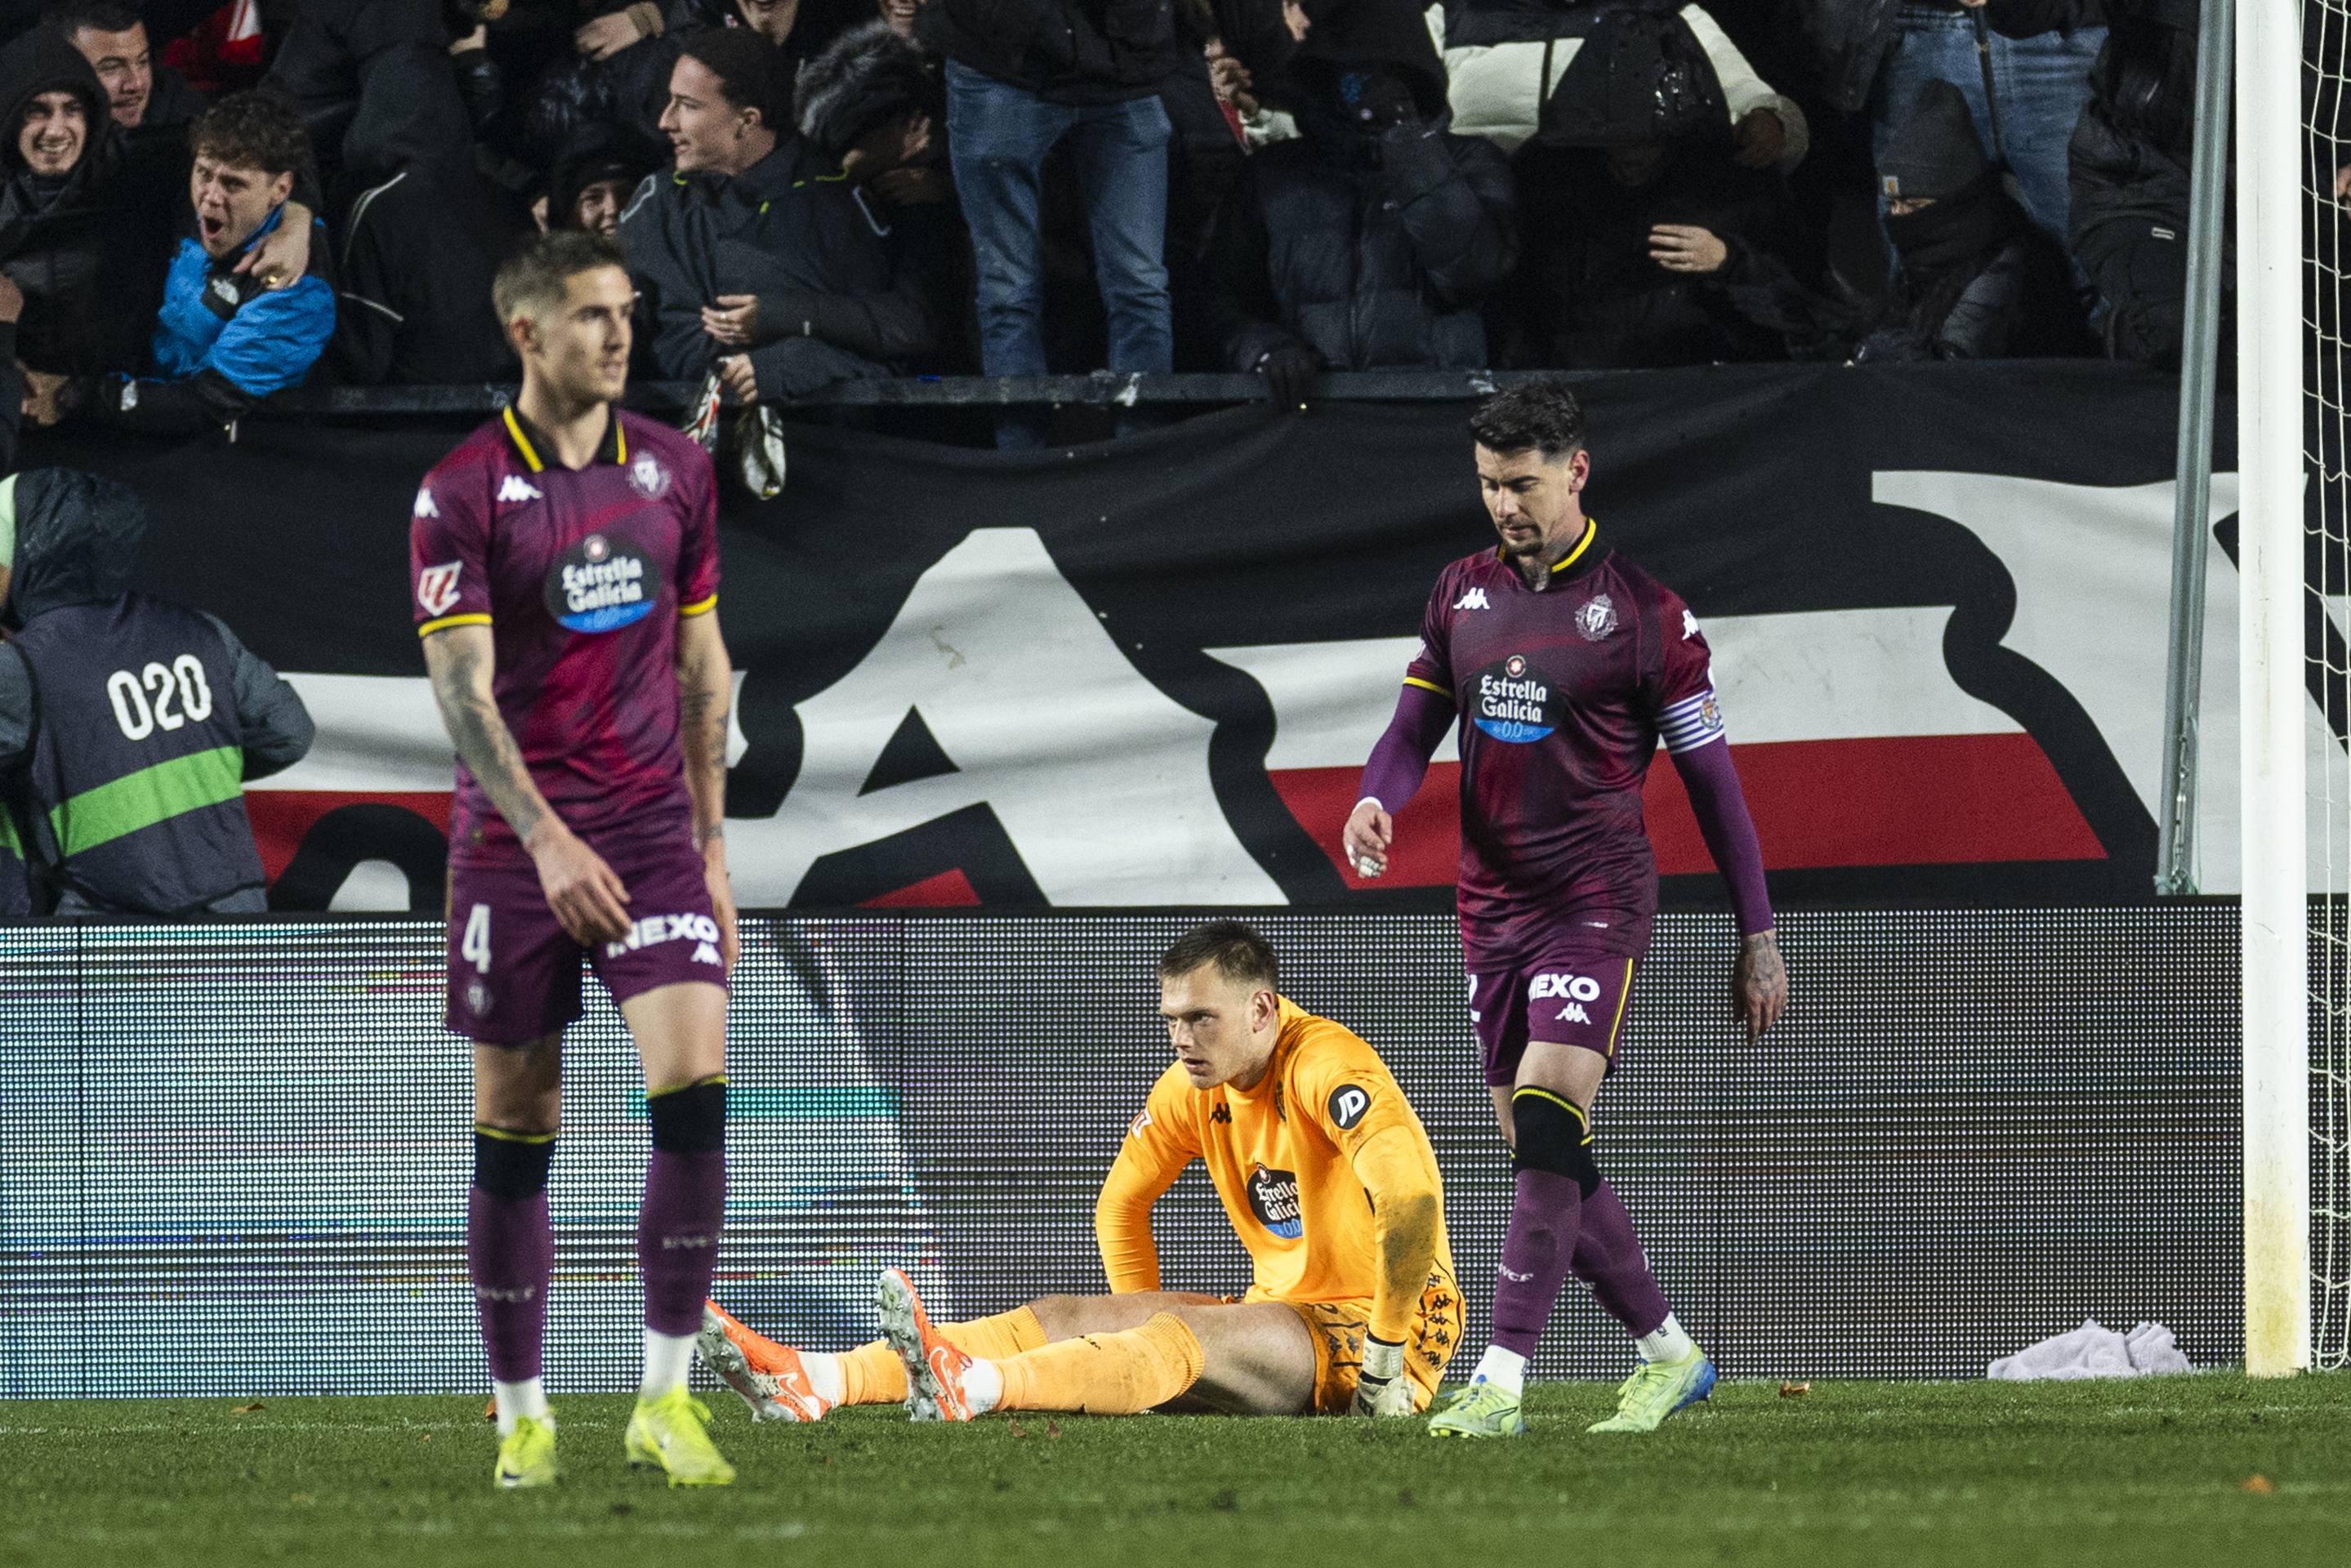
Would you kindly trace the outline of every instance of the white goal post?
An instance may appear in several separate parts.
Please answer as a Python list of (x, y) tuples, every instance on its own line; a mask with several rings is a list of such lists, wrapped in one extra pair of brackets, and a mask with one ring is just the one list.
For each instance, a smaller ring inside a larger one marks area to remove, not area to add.
[[(2306, 687), (2304, 406), (2305, 213), (2333, 220), (2311, 203), (2334, 202), (2334, 152), (2304, 119), (2303, 0), (2236, 0), (2236, 91), (2240, 655), (2243, 1044), (2243, 1170), (2246, 1372), (2254, 1376), (2286, 1376), (2312, 1366), (2312, 1234), (2309, 919), (2305, 763)], [(2343, 803), (2327, 802), (2329, 826)]]

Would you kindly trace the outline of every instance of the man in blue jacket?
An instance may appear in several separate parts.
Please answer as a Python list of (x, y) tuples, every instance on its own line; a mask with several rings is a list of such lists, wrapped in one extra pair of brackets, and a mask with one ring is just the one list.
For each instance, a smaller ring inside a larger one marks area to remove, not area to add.
[[(335, 317), (334, 289), (314, 272), (289, 285), (265, 268), (236, 271), (243, 256), (275, 231), (308, 150), (302, 121), (281, 100), (263, 91), (227, 96), (203, 114), (191, 129), (193, 233), (182, 239), (171, 264), (161, 312), (150, 346), (152, 375), (110, 376), (75, 388), (92, 414), (110, 424), (159, 433), (198, 434), (224, 431), (267, 396), (302, 382), (331, 337)], [(323, 253), (322, 229), (313, 235)]]

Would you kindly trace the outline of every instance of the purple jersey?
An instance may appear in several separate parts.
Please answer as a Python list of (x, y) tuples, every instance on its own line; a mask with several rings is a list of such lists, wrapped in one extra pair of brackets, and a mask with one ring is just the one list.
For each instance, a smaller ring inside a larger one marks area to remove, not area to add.
[[(650, 836), (691, 823), (684, 775), (674, 659), (677, 620), (715, 607), (718, 576), (715, 477), (705, 452), (679, 431), (616, 410), (594, 462), (576, 472), (545, 462), (547, 440), (510, 408), (469, 438), (429, 472), (415, 499), (410, 540), (414, 615), (420, 635), (466, 623), (490, 625), (496, 645), (495, 699), (537, 785), (567, 826), (584, 834), (625, 824)], [(518, 847), (514, 833), (460, 761), (450, 830), (453, 858), (502, 857)]]
[(1471, 971), (1533, 961), (1561, 944), (1631, 957), (1645, 949), (1656, 902), (1656, 872), (1642, 815), (1642, 784), (1660, 739), (1677, 753), (1720, 740), (1724, 731), (1709, 680), (1709, 652), (1694, 616), (1673, 592), (1600, 544), (1590, 523), (1538, 593), (1494, 549), (1452, 563), (1440, 573), (1425, 618), (1422, 646), (1405, 680), (1449, 697), (1457, 706), (1461, 763), (1461, 855), (1457, 890), (1466, 958)]

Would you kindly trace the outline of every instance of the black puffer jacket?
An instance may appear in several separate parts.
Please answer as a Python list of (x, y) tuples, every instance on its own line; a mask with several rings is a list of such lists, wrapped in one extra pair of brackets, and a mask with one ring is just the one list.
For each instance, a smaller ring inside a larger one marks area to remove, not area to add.
[(917, 36), (926, 47), (958, 64), (1053, 102), (1076, 105), (1112, 103), (1147, 97), (1181, 64), (1173, 0), (926, 0), (917, 21)]
[(1826, 297), (1768, 256), (1735, 254), (1732, 280), (1725, 286), (1744, 315), (1784, 333), (1798, 358), (1869, 361), (2085, 356), (2094, 352), (2065, 254), (2037, 227), (1992, 171), (1921, 211), (1886, 221), (1899, 260), (1895, 289), (1882, 305)]
[(1218, 337), (1229, 369), (1249, 371), (1270, 350), (1300, 342), (1315, 350), (1331, 369), (1482, 368), (1491, 363), (1481, 308), (1518, 265), (1519, 226), (1513, 178), (1500, 152), (1489, 142), (1448, 132), (1442, 73), (1408, 72), (1420, 116), (1369, 138), (1332, 109), (1335, 62), (1307, 61), (1293, 68), (1291, 105), (1307, 136), (1270, 145), (1255, 156), (1217, 222), (1208, 247)]
[(621, 233), (645, 324), (639, 337), (659, 376), (698, 380), (723, 353), (703, 328), (700, 311), (723, 294), (757, 296), (762, 340), (747, 353), (763, 396), (798, 396), (841, 377), (882, 375), (922, 367), (938, 349), (946, 310), (937, 271), (940, 247), (931, 231), (839, 175), (838, 168), (794, 135), (742, 174), (727, 179), (664, 171), (649, 178), (622, 219)]
[[(113, 130), (105, 92), (79, 51), (47, 28), (36, 28), (0, 51), (0, 168), (6, 175), (0, 191), (0, 266), (25, 295), (26, 304), (16, 332), (16, 356), (33, 369), (76, 374), (94, 369), (100, 357), (93, 317), (98, 301), (110, 195), (121, 161), (121, 146)], [(56, 90), (73, 91), (85, 106), (85, 141), (79, 161), (63, 176), (36, 176), (19, 151), (19, 129), (36, 94)]]
[(1724, 271), (1733, 275), (1749, 258), (1769, 255), (1801, 278), (1817, 275), (1816, 259), (1778, 173), (1741, 169), (1714, 145), (1687, 145), (1671, 151), (1654, 178), (1629, 188), (1613, 176), (1604, 153), (1529, 146), (1513, 161), (1522, 199), (1523, 259), (1498, 308), (1497, 362), (1514, 369), (1631, 369), (1780, 358), (1786, 354), (1781, 334), (1745, 317), (1725, 284), (1733, 278), (1667, 271), (1652, 259), (1648, 234), (1660, 223), (1703, 226), (1727, 244), (1734, 259)]
[[(2076, 258), (2102, 300), (2105, 351), (2116, 358), (2168, 367), (2178, 364), (2185, 326), (2187, 237), (2190, 202), (2189, 171), (2199, 8), (2194, 0), (1991, 0), (1986, 13), (1993, 26), (2014, 37), (2104, 22), (2110, 31), (2092, 70), (2092, 96), (2069, 142), (2069, 238)], [(2224, 289), (2233, 281), (2234, 267), (2223, 267)], [(2224, 223), (2234, 202), (2223, 202)]]
[(448, 51), (451, 39), (438, 0), (301, 0), (296, 17), (266, 79), (293, 99), (310, 130), (319, 177), (330, 182), (346, 171), (380, 179), (422, 164), (451, 176), (472, 166), (473, 125)]

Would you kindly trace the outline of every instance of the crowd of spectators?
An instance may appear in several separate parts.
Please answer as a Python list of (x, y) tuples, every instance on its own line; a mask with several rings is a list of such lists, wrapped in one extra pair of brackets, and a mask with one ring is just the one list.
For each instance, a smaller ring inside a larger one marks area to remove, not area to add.
[(536, 228), (573, 226), (618, 235), (640, 291), (639, 373), (718, 385), (737, 400), (802, 397), (845, 379), (921, 374), (1219, 370), (1262, 373), (1280, 402), (1305, 402), (1326, 369), (1626, 369), (1729, 361), (2095, 355), (2176, 365), (2183, 321), (2195, 0), (285, 0), (217, 9), (207, 0), (0, 0), (0, 422), (89, 419), (154, 431), (226, 429), (258, 400), (293, 385), (477, 383), (511, 376), (488, 295), (498, 256)]

